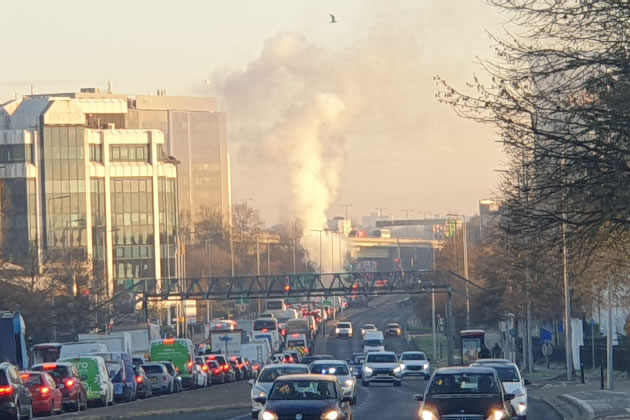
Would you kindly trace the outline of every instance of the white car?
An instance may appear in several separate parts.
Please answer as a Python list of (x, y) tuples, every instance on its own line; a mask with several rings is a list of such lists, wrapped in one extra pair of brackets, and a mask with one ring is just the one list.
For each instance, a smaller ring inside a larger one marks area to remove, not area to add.
[(401, 386), (402, 382), (402, 367), (398, 361), (396, 354), (392, 352), (369, 352), (366, 357), (366, 359), (362, 369), (362, 386), (368, 386), (373, 382), (392, 382), (394, 386)]
[(343, 321), (345, 322), (339, 322), (336, 324), (335, 331), (336, 336), (338, 337), (342, 336), (351, 337), (353, 336), (353, 330), (351, 322), (347, 322)]
[(310, 366), (310, 373), (315, 374), (324, 374), (336, 376), (342, 389), (344, 396), (348, 396), (352, 397), (351, 405), (356, 404), (356, 382), (348, 365), (344, 360), (320, 360), (313, 362)]
[(530, 384), (529, 380), (523, 379), (516, 364), (508, 361), (491, 363), (485, 361), (481, 363), (474, 363), (469, 366), (478, 366), (489, 367), (495, 369), (504, 387), (506, 393), (512, 394), (516, 395), (514, 399), (510, 401), (517, 415), (519, 420), (526, 420), (528, 403), (527, 398), (527, 391), (526, 386)]
[(250, 394), (252, 410), (252, 418), (257, 419), (259, 413), (263, 406), (263, 405), (254, 401), (254, 398), (262, 397), (266, 397), (276, 378), (283, 375), (292, 374), (308, 374), (308, 366), (300, 364), (274, 364), (264, 366), (257, 378), (247, 381), (252, 387)]
[(364, 336), (369, 331), (377, 331), (377, 329), (375, 325), (373, 324), (364, 324), (361, 328), (361, 335)]
[(402, 376), (423, 376), (425, 380), (429, 379), (431, 371), (430, 364), (426, 357), (425, 353), (417, 351), (409, 351), (401, 353), (400, 361), (403, 367)]

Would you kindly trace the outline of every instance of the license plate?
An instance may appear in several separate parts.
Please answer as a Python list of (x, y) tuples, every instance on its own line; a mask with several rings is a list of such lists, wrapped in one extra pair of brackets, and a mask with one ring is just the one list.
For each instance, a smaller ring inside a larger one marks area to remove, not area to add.
[(151, 378), (150, 379), (151, 383), (157, 383), (157, 378), (153, 378), (155, 377)]
[(121, 384), (114, 384), (114, 392), (117, 394), (121, 394), (123, 391), (123, 385)]

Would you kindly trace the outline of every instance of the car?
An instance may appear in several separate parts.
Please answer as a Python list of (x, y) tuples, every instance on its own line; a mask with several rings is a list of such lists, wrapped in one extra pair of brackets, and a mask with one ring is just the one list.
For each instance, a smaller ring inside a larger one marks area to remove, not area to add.
[(53, 363), (36, 364), (31, 367), (31, 371), (44, 371), (48, 373), (52, 376), (62, 393), (63, 399), (64, 410), (73, 411), (79, 411), (87, 408), (87, 400), (88, 400), (86, 387), (77, 368), (73, 363), (66, 361), (59, 362)]
[(137, 386), (136, 390), (136, 394), (138, 398), (145, 399), (152, 396), (152, 385), (149, 377), (142, 366), (143, 365), (139, 365), (135, 367), (134, 372), (135, 373)]
[(352, 337), (353, 335), (353, 330), (351, 322), (347, 322), (343, 321), (345, 322), (338, 322), (336, 325), (335, 329), (335, 333), (337, 337)]
[(351, 404), (352, 405), (356, 404), (357, 393), (356, 386), (356, 382), (348, 365), (344, 360), (324, 360), (322, 361), (317, 361), (312, 363), (309, 368), (311, 374), (318, 374), (333, 375), (337, 377), (344, 395), (352, 397)]
[(360, 353), (353, 353), (352, 358), (348, 362), (353, 372), (353, 375), (358, 379), (362, 379), (362, 368), (365, 361), (366, 353), (358, 352)]
[(384, 351), (385, 349), (384, 337), (382, 331), (367, 331), (363, 339), (363, 352), (380, 351)]
[(208, 383), (208, 376), (207, 372), (203, 371), (201, 366), (195, 363), (192, 368), (193, 376), (193, 380), (196, 382), (193, 382), (192, 387), (193, 389), (202, 388), (206, 387)]
[(495, 370), (487, 367), (449, 367), (436, 369), (423, 394), (414, 394), (414, 399), (421, 402), (417, 415), (424, 420), (440, 420), (454, 417), (461, 418), (502, 419), (509, 419), (513, 417), (514, 411), (510, 403), (514, 398), (514, 394), (506, 393)]
[(212, 354), (206, 356), (206, 361), (216, 361), (223, 370), (224, 372), (224, 382), (232, 382), (236, 381), (236, 372), (233, 367), (228, 361), (225, 355), (221, 354)]
[(501, 381), (506, 392), (515, 396), (513, 400), (511, 400), (511, 404), (518, 417), (519, 420), (526, 420), (528, 403), (527, 392), (526, 386), (532, 384), (528, 379), (523, 379), (517, 365), (511, 362), (500, 362), (496, 363), (474, 363), (469, 366), (474, 367), (486, 367), (493, 368), (497, 373)]
[(210, 370), (212, 374), (211, 379), (213, 384), (222, 384), (226, 382), (226, 375), (221, 365), (215, 360), (212, 360), (207, 362)]
[(175, 379), (171, 374), (164, 364), (156, 363), (147, 363), (141, 366), (148, 377), (152, 392), (158, 394), (172, 394), (175, 390)]
[(331, 355), (314, 355), (312, 356), (307, 356), (302, 358), (300, 362), (302, 364), (309, 365), (315, 361), (320, 360), (334, 360), (334, 357)]
[(402, 368), (395, 353), (391, 352), (379, 351), (381, 352), (369, 352), (366, 357), (362, 372), (362, 386), (368, 386), (372, 383), (385, 382), (392, 382), (394, 386), (401, 386), (402, 380)]
[[(86, 390), (87, 398), (88, 403), (95, 403), (101, 406), (106, 406), (114, 403), (114, 386), (111, 378), (104, 358), (100, 356), (85, 355), (83, 356), (76, 356), (71, 358), (58, 360), (56, 364), (67, 362), (73, 364), (77, 371)], [(61, 388), (61, 383), (57, 385)], [(53, 372), (53, 379), (55, 375)]]
[(369, 331), (377, 331), (377, 329), (375, 325), (373, 324), (364, 324), (361, 328), (361, 335), (364, 337), (368, 330)]
[(431, 370), (430, 364), (424, 352), (416, 351), (406, 351), (401, 354), (400, 361), (403, 366), (402, 377), (411, 376), (422, 376), (426, 380), (428, 380), (430, 376)]
[(301, 364), (278, 364), (276, 365), (267, 365), (263, 367), (257, 378), (248, 381), (252, 388), (250, 394), (252, 410), (252, 418), (258, 418), (258, 415), (262, 407), (262, 404), (255, 402), (254, 399), (261, 396), (266, 396), (274, 383), (275, 379), (283, 375), (292, 374), (304, 374), (308, 373), (308, 366)]
[(253, 400), (263, 406), (258, 416), (258, 420), (279, 419), (300, 419), (304, 418), (311, 419), (328, 419), (347, 420), (352, 418), (351, 397), (343, 394), (336, 377), (328, 375), (296, 374), (282, 376), (276, 379), (267, 396), (258, 396)]
[(171, 392), (179, 393), (183, 391), (183, 385), (182, 380), (175, 366), (172, 362), (168, 361), (158, 361), (154, 362), (165, 366), (170, 376), (173, 377), (173, 388)]
[(38, 415), (44, 415), (51, 416), (55, 414), (63, 412), (62, 393), (58, 388), (54, 380), (48, 373), (40, 371), (23, 371), (19, 376), (31, 393), (32, 397), (32, 404), (33, 414)]
[(292, 351), (284, 351), (285, 355), (287, 355), (291, 357), (292, 363), (301, 363), (301, 358), (297, 351), (296, 351), (290, 350)]
[(132, 357), (132, 361), (134, 368), (135, 368), (144, 364), (148, 362), (142, 358), (138, 357)]
[(239, 364), (235, 357), (230, 359), (228, 362), (235, 373), (235, 379), (236, 381), (240, 381), (246, 379), (246, 372), (244, 368)]
[(203, 386), (210, 386), (212, 383), (212, 373), (209, 366), (206, 361), (205, 357), (201, 356), (196, 356), (195, 358), (195, 362), (200, 368), (202, 372), (205, 377), (204, 382), (205, 380), (205, 385)]
[(402, 329), (399, 323), (388, 323), (385, 329), (385, 333), (388, 335), (393, 335), (398, 336), (402, 335)]
[(18, 368), (10, 363), (4, 362), (0, 364), (0, 413), (9, 418), (18, 420), (22, 418), (32, 418), (33, 414), (33, 402), (31, 392), (20, 376)]

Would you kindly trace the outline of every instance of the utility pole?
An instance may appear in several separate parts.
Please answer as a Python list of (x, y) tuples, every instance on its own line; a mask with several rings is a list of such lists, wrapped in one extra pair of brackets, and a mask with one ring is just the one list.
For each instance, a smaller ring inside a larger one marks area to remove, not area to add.
[(414, 211), (414, 209), (402, 209), (401, 212), (405, 213), (405, 219), (409, 219), (409, 213)]
[(562, 231), (563, 257), (563, 274), (564, 296), (564, 316), (565, 338), (565, 348), (566, 366), (567, 382), (572, 380), (573, 367), (571, 331), (570, 316), (570, 295), (568, 271), (568, 253), (566, 239), (566, 231), (565, 214), (563, 213)]
[[(432, 285), (431, 295), (432, 311), (432, 330), (433, 352), (433, 358), (436, 359), (437, 357), (437, 351), (436, 328), (436, 319), (435, 296), (435, 292), (434, 285)], [(435, 247), (432, 245), (432, 266), (435, 276), (436, 264), (435, 251)]]
[(609, 275), (608, 282), (608, 314), (607, 337), (607, 390), (612, 391), (614, 386), (613, 381), (613, 333), (612, 298), (613, 298), (612, 291), (612, 283)]
[[(210, 291), (212, 282), (212, 256), (211, 251), (212, 241), (206, 239), (206, 247), (208, 254), (208, 285)], [(207, 312), (207, 321), (209, 324), (213, 317), (212, 301), (209, 298), (206, 302)]]
[(344, 207), (345, 209), (345, 220), (349, 219), (348, 218), (348, 208), (353, 206), (351, 205), (353, 204), (341, 204), (340, 207)]
[(270, 245), (271, 245), (268, 240), (267, 243), (267, 274), (270, 275)]

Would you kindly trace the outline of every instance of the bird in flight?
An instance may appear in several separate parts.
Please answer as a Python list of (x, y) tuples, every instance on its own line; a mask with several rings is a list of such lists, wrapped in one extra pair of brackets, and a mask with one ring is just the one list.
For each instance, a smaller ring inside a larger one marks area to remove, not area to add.
[(336, 17), (333, 14), (329, 14), (331, 19), (329, 23), (337, 23)]

